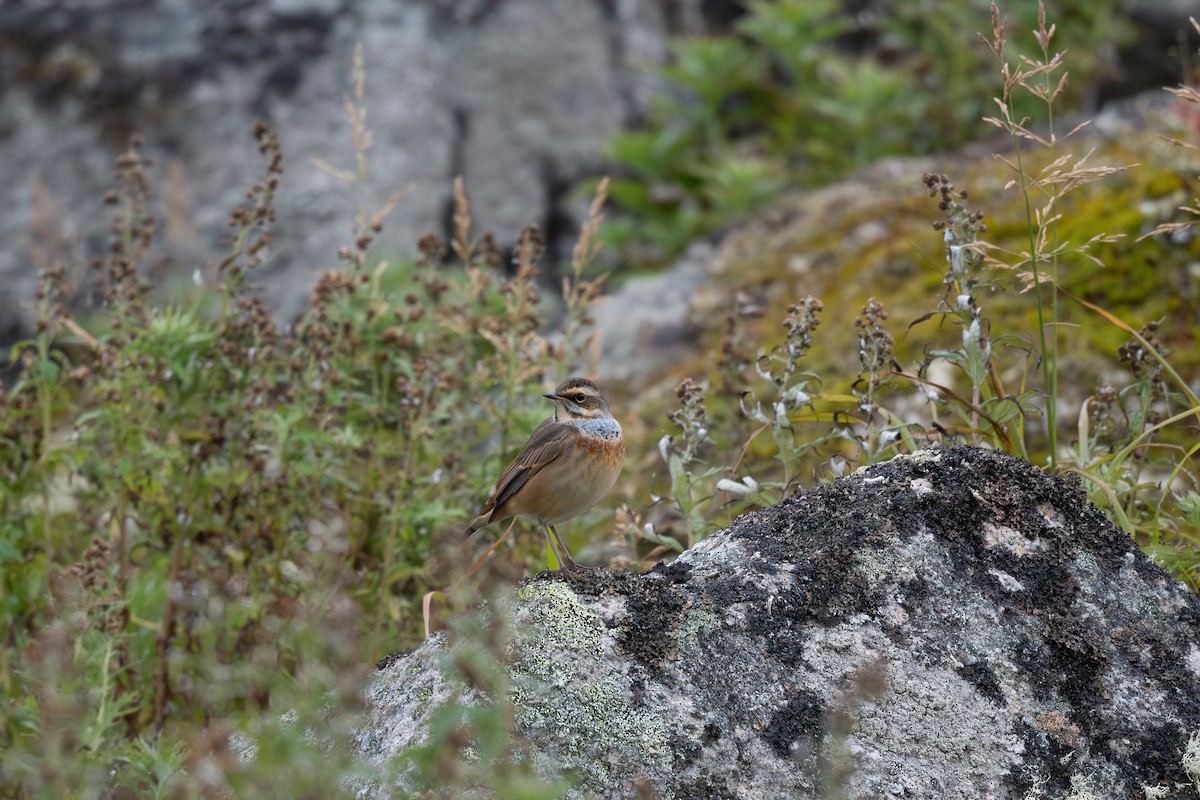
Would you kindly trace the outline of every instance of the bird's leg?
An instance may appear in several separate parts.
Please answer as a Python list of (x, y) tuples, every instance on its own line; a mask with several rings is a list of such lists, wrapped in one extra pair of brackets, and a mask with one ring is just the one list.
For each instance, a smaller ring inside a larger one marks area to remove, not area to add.
[[(554, 540), (549, 532), (549, 528), (543, 520), (539, 519), (539, 523), (542, 524), (547, 543), (555, 558), (559, 565), (560, 571), (565, 566), (565, 562), (562, 557)], [(553, 570), (556, 572), (559, 570)]]
[(549, 545), (559, 563), (560, 568), (568, 572), (579, 572), (585, 569), (574, 561), (553, 525), (549, 525), (541, 520)]

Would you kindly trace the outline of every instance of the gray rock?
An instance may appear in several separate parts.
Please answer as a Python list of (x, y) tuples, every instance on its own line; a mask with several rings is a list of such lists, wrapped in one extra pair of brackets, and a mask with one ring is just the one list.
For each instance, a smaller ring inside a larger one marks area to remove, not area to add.
[(600, 299), (592, 312), (595, 330), (599, 332), (600, 350), (596, 373), (602, 383), (622, 386), (625, 391), (635, 391), (673, 366), (696, 354), (698, 349), (697, 324), (689, 318), (690, 302), (708, 277), (707, 268), (713, 257), (713, 247), (705, 242), (696, 242), (669, 268), (659, 273), (634, 276)]
[[(925, 798), (1140, 797), (1159, 788), (1173, 797), (1197, 797), (1195, 777), (1183, 767), (1190, 737), (1200, 730), (1200, 601), (1148, 559), (1092, 505), (1076, 482), (1048, 477), (1027, 463), (980, 448), (934, 448), (868, 468), (736, 521), (668, 564), (641, 575), (597, 571), (570, 582), (542, 576), (521, 586), (513, 610), (516, 633), (510, 668), (516, 727), (530, 741), (532, 765), (550, 778), (569, 771), (578, 782), (570, 796), (696, 798)], [(450, 648), (437, 636), (381, 671), (367, 695), (368, 718), (358, 738), (363, 759), (379, 763), (425, 736), (428, 717), (453, 691), (441, 667)]]
[(337, 264), (337, 251), (354, 239), (351, 227), (359, 193), (318, 168), (316, 158), (353, 173), (354, 154), (342, 99), (350, 93), (353, 49), (361, 42), (366, 66), (367, 123), (374, 135), (369, 182), (360, 195), (371, 211), (395, 190), (411, 187), (376, 244), (385, 252), (411, 254), (421, 233), (445, 230), (453, 177), (464, 174), (477, 233), (491, 229), (503, 245), (534, 221), (552, 237), (572, 235), (587, 206), (569, 191), (598, 165), (600, 147), (612, 130), (640, 113), (649, 68), (663, 59), (670, 20), (663, 7), (699, 7), (699, 0), (681, 4), (664, 0), (501, 0), (495, 3), (442, 0), (274, 0), (258, 3), (200, 0), (156, 0), (150, 3), (13, 0), (0, 9), (0, 234), (0, 331), (29, 323), (37, 251), (82, 264), (105, 252), (111, 211), (100, 200), (112, 183), (113, 160), (135, 130), (144, 134), (146, 154), (156, 159), (150, 178), (168, 229), (156, 259), (168, 258), (182, 277), (224, 255), (227, 217), (262, 170), (251, 131), (256, 120), (265, 119), (279, 135), (285, 159), (273, 250), (259, 278), (275, 308), (285, 317), (297, 309), (316, 274)]

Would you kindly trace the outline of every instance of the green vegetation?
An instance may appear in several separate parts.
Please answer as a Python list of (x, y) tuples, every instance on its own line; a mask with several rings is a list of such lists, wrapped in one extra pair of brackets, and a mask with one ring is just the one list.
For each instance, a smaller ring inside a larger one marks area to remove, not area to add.
[[(167, 304), (153, 303), (144, 259), (157, 224), (145, 161), (135, 143), (119, 158), (110, 253), (99, 271), (107, 305), (97, 317), (79, 322), (60, 303), (72, 280), (67, 264), (43, 268), (37, 336), (12, 350), (22, 374), (0, 400), (0, 797), (340, 797), (364, 781), (391, 781), (403, 770), (414, 795), (454, 797), (481, 786), (501, 797), (558, 797), (565, 787), (532, 776), (515, 737), (503, 654), (513, 640), (504, 622), (458, 613), (446, 624), (462, 642), (446, 665), (462, 696), (491, 697), (490, 707), (454, 702), (436, 713), (430, 741), (393, 765), (370, 770), (349, 752), (363, 685), (376, 658), (421, 638), (421, 598), (437, 595), (459, 610), (499, 596), (516, 574), (460, 580), (471, 556), (460, 549), (462, 528), (499, 470), (545, 413), (541, 387), (577, 370), (588, 347), (585, 328), (602, 281), (582, 277), (597, 254), (603, 184), (566, 273), (562, 323), (551, 333), (537, 278), (543, 243), (534, 227), (521, 234), (509, 274), (489, 238), (473, 239), (465, 190), (457, 184), (453, 239), (424, 238), (414, 261), (383, 261), (370, 247), (397, 198), (353, 211), (352, 245), (314, 287), (312, 302), (295, 323), (280, 327), (250, 289), (270, 236), (283, 160), (270, 130), (259, 127), (263, 173), (231, 216), (231, 253), (191, 295)], [(903, 70), (840, 56), (830, 43), (845, 30), (819, 2), (755, 3), (737, 38), (680, 44), (674, 76), (697, 92), (656, 112), (681, 124), (622, 138), (634, 176), (610, 188), (660, 254), (763, 203), (802, 173), (815, 182), (886, 153), (937, 147), (974, 135), (973, 120), (986, 108), (1012, 141), (1008, 161), (1023, 204), (1024, 252), (999, 249), (976, 205), (943, 174), (926, 175), (947, 266), (933, 281), (905, 280), (935, 294), (899, 344), (882, 300), (866, 297), (852, 327), (858, 360), (845, 387), (815, 361), (827, 334), (826, 303), (809, 295), (786, 301), (782, 336), (763, 337), (745, 322), (763, 311), (740, 299), (706, 368), (679, 384), (677, 409), (639, 408), (652, 425), (627, 425), (631, 457), (618, 492), (636, 500), (618, 511), (615, 531), (635, 565), (690, 546), (738, 513), (794, 494), (805, 483), (942, 439), (996, 447), (1083, 479), (1094, 500), (1178, 577), (1200, 584), (1200, 489), (1194, 467), (1198, 400), (1168, 357), (1159, 322), (1128, 325), (1080, 281), (1094, 259), (1124, 245), (1102, 230), (1067, 241), (1064, 219), (1088, 184), (1124, 173), (1090, 164), (1068, 136), (1047, 136), (1061, 93), (1062, 62), (1045, 18), (1033, 22), (1038, 54), (1026, 61), (1007, 55), (999, 17), (980, 48), (1003, 65), (1003, 87), (995, 93), (974, 72), (978, 52), (956, 42), (979, 18), (947, 2), (942, 13), (896, 20)], [(1124, 385), (1085, 389), (1076, 435), (1067, 438), (1053, 410), (1073, 400), (1068, 356), (1071, 312), (1102, 326), (1129, 372)], [(335, 174), (362, 188), (370, 142), (360, 113), (353, 113), (356, 169)], [(994, 316), (998, 285), (1029, 289), (1005, 304), (1025, 306), (1025, 316)], [(545, 563), (527, 548), (488, 563), (489, 572)], [(953, 97), (953, 127), (934, 131), (928, 116)], [(1104, 36), (1101, 11), (1078, 35)], [(361, 62), (350, 108), (362, 103)], [(1153, 233), (1185, 232), (1187, 218)], [(1181, 99), (1200, 108), (1200, 95), (1184, 88)], [(910, 70), (919, 53), (933, 66)]]
[[(1075, 203), (1093, 185), (1125, 174), (1125, 167), (1092, 163), (1095, 147), (1079, 152), (1075, 141), (1083, 125), (1064, 133), (1055, 131), (1055, 108), (1066, 84), (1063, 58), (1054, 45), (1054, 27), (1041, 14), (1033, 34), (1039, 50), (1037, 57), (1012, 57), (1006, 50), (1006, 21), (993, 9), (992, 30), (983, 42), (999, 63), (1002, 80), (994, 116), (985, 120), (1010, 136), (1011, 148), (999, 156), (1022, 205), (1019, 223), (1004, 235), (1022, 249), (1005, 249), (992, 242), (984, 216), (944, 174), (926, 174), (923, 180), (941, 215), (934, 225), (944, 241), (946, 269), (937, 306), (907, 323), (908, 348), (924, 354), (914, 368), (904, 364), (885, 325), (889, 315), (880, 299), (869, 298), (854, 322), (859, 371), (846, 392), (824, 388), (832, 376), (809, 361), (821, 348), (822, 301), (810, 295), (786, 307), (784, 342), (770, 347), (744, 322), (753, 315), (732, 306), (720, 346), (722, 358), (706, 375), (711, 392), (689, 377), (678, 389), (683, 407), (671, 417), (679, 432), (659, 443), (669, 468), (670, 490), (663, 493), (684, 520), (688, 543), (745, 510), (780, 500), (797, 490), (801, 476), (833, 477), (852, 467), (914, 450), (930, 441), (959, 441), (1001, 449), (1056, 472), (1079, 475), (1094, 502), (1180, 579), (1200, 588), (1200, 529), (1197, 525), (1196, 431), (1200, 422), (1200, 400), (1173, 362), (1161, 338), (1162, 319), (1133, 326), (1105, 307), (1105, 286), (1135, 283), (1141, 299), (1117, 298), (1122, 307), (1144, 311), (1150, 302), (1145, 262), (1133, 258), (1123, 235), (1094, 231), (1082, 239), (1075, 215), (1093, 202), (1114, 203), (1112, 193)], [(1064, 353), (1076, 354), (1098, 341), (1112, 341), (1115, 359), (1128, 372), (1124, 387), (1084, 373)], [(1094, 279), (1104, 253), (1130, 256), (1122, 276), (1102, 283)], [(1199, 215), (1194, 200), (1181, 221), (1162, 224), (1140, 238), (1188, 233)], [(1200, 94), (1188, 87), (1174, 91), (1185, 104), (1200, 108)], [(1034, 121), (1015, 113), (1032, 98), (1043, 109)], [(1064, 407), (1078, 421), (1073, 430), (1065, 430), (1057, 412)], [(730, 456), (710, 465), (715, 441)], [(662, 546), (664, 538), (652, 526), (644, 538)], [(1059, 380), (1093, 381), (1094, 392)], [(1025, 321), (1033, 325), (1002, 332), (999, 327)], [(1191, 329), (1176, 333), (1176, 340), (1191, 341)]]
[[(59, 264), (44, 270), (38, 294), (42, 319), (35, 339), (13, 347), (24, 372), (0, 397), (0, 630), (0, 797), (167, 796), (334, 797), (361, 768), (351, 764), (348, 738), (370, 666), (389, 650), (421, 639), (421, 596), (462, 574), (463, 527), (506, 458), (545, 414), (538, 395), (544, 382), (573, 371), (587, 342), (581, 330), (600, 283), (578, 277), (594, 255), (602, 194), (583, 233), (564, 290), (564, 336), (549, 337), (536, 278), (543, 245), (536, 226), (522, 233), (508, 278), (490, 241), (472, 240), (466, 193), (458, 186), (452, 254), (432, 235), (421, 242), (419, 260), (391, 265), (366, 254), (394, 199), (374, 213), (360, 206), (341, 266), (320, 276), (307, 309), (287, 328), (279, 326), (250, 286), (267, 244), (283, 162), (274, 135), (262, 124), (255, 132), (265, 168), (230, 219), (232, 246), (208, 286), (173, 304), (153, 305), (144, 256), (156, 229), (145, 162), (136, 141), (119, 157), (111, 245), (100, 274), (106, 306), (84, 327), (62, 307), (69, 271)], [(256, 761), (244, 764), (227, 750), (227, 733), (254, 743)], [(356, 128), (360, 175), (369, 138)]]
[[(657, 95), (640, 130), (616, 133), (607, 150), (617, 172), (609, 192), (619, 212), (606, 228), (605, 236), (631, 263), (657, 265), (669, 261), (691, 243), (772, 202), (784, 188), (820, 185), (888, 155), (934, 153), (987, 134), (980, 117), (994, 112), (991, 54), (973, 34), (989, 11), (983, 0), (900, 3), (878, 18), (853, 18), (836, 0), (752, 0), (731, 35), (678, 39), (671, 44), (671, 62), (658, 76), (671, 88)], [(1057, 21), (1057, 42), (1070, 51), (1075, 81), (1062, 88), (1059, 105), (1077, 111), (1085, 89), (1103, 65), (1100, 54), (1124, 35), (1115, 0), (1065, 3)], [(1012, 3), (1013, 29), (1028, 32), (1037, 26), (1036, 4)], [(1017, 98), (1016, 120), (1033, 110), (1032, 97)]]

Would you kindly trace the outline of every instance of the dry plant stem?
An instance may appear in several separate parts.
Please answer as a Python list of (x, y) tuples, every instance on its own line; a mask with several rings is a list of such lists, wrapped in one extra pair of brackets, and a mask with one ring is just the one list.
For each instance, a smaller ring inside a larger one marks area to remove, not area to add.
[[(156, 643), (156, 668), (153, 713), (153, 730), (160, 733), (163, 727), (170, 688), (169, 683), (169, 663), (168, 652), (174, 629), (174, 592), (168, 590)], [(183, 547), (183, 538), (178, 534), (174, 537), (167, 586), (174, 586), (178, 580)]]
[(422, 599), (422, 615), (424, 631), (424, 636), (427, 640), (433, 632), (432, 623), (432, 604), (436, 599), (445, 602), (445, 594), (439, 591), (426, 592)]
[[(1053, 336), (1053, 349), (1048, 342), (1046, 314), (1041, 285), (1040, 262), (1036, 221), (1031, 192), (1031, 183), (1025, 170), (1022, 152), (1023, 125), (1014, 121), (1011, 90), (1024, 82), (1020, 68), (1015, 74), (1010, 74), (1008, 64), (1003, 61), (1004, 36), (1008, 18), (1001, 20), (997, 6), (992, 3), (993, 35), (991, 47), (1003, 64), (1002, 73), (1004, 80), (1002, 96), (995, 101), (1003, 110), (1004, 122), (999, 125), (1010, 133), (1025, 213), (1025, 227), (1029, 241), (1030, 264), (1033, 275), (1033, 289), (1037, 318), (1044, 392), (1046, 396), (1047, 429), (1050, 469), (1054, 470), (1056, 462), (1056, 362), (1057, 330)], [(1044, 7), (1039, 0), (1039, 30), (1044, 30)], [(1044, 48), (1046, 43), (1039, 37), (1039, 41)], [(1053, 307), (1057, 313), (1057, 303)], [(1057, 319), (1056, 312), (1052, 319)]]
[(367, 151), (373, 146), (373, 138), (366, 124), (367, 109), (364, 102), (365, 94), (365, 71), (362, 46), (360, 41), (355, 47), (352, 64), (353, 98), (345, 98), (344, 103), (348, 117), (351, 121), (354, 144), (356, 169), (355, 184), (358, 189), (356, 220), (363, 221), (367, 217), (365, 191), (368, 174)]
[(373, 214), (368, 211), (369, 163), (368, 153), (374, 145), (373, 133), (367, 124), (367, 108), (365, 104), (365, 69), (361, 43), (357, 43), (354, 51), (351, 74), (352, 94), (343, 97), (344, 110), (350, 123), (355, 162), (354, 172), (335, 167), (320, 159), (315, 160), (317, 167), (355, 190), (356, 204), (352, 245), (342, 249), (339, 255), (353, 265), (356, 271), (363, 271), (367, 265), (369, 247), (382, 228), (384, 222), (411, 187), (392, 192)]
[(516, 524), (517, 518), (514, 517), (501, 535), (494, 540), (485, 551), (481, 554), (467, 571), (467, 576), (473, 575), (483, 564), (486, 560), (508, 536), (511, 532)]
[(602, 210), (606, 201), (609, 178), (604, 176), (600, 181), (596, 189), (595, 195), (589, 209), (588, 217), (582, 228), (572, 253), (572, 269), (577, 279), (583, 269), (592, 262), (599, 253), (602, 246), (596, 239), (603, 220)]
[(456, 176), (453, 182), (454, 211), (453, 216), (454, 232), (451, 242), (451, 247), (454, 253), (468, 269), (473, 267), (473, 260), (476, 244), (470, 237), (471, 218), (463, 180), (462, 176)]
[(1167, 359), (1139, 332), (1120, 319), (1100, 307), (1070, 293), (1061, 288), (1057, 291), (1083, 307), (1101, 316), (1111, 324), (1132, 336), (1150, 353), (1180, 391), (1186, 397), (1188, 404), (1194, 408), (1200, 407), (1200, 400), (1187, 383), (1171, 365)]
[[(1061, 318), (1057, 292), (1051, 292), (1051, 319), (1054, 324), (1050, 332), (1050, 351), (1046, 356), (1046, 328), (1043, 316), (1040, 282), (1036, 271), (1038, 258), (1036, 250), (1031, 249), (1035, 273), (1035, 290), (1038, 294), (1039, 329), (1042, 339), (1043, 365), (1043, 379), (1047, 394), (1046, 405), (1050, 466), (1054, 471), (1057, 455), (1057, 397), (1058, 331), (1057, 322)], [(1049, 43), (1054, 31), (1054, 25), (1047, 29), (1044, 3), (1039, 0), (1039, 28), (1035, 34), (1043, 57), (1042, 64), (1052, 64), (1058, 58), (1051, 59), (1049, 52)], [(1050, 85), (1050, 69), (1042, 73), (1047, 122), (1051, 144), (1055, 141), (1054, 127), (1053, 98), (1055, 94)], [(1052, 257), (1051, 268), (1051, 285), (1056, 288), (1059, 284), (1059, 260), (1056, 252)], [(1054, 215), (1051, 232), (1051, 239), (1056, 245), (1059, 241), (1058, 226), (1058, 216)], [(1027, 216), (1029, 212), (1029, 192), (1023, 185)], [(1034, 236), (1032, 228), (1028, 228), (1031, 240), (1031, 248)], [(1019, 145), (1016, 141), (1018, 165), (1020, 161)]]
[(573, 249), (571, 265), (572, 277), (563, 277), (562, 292), (566, 313), (562, 331), (565, 361), (572, 367), (578, 367), (583, 355), (590, 346), (593, 336), (577, 342), (580, 330), (591, 323), (588, 311), (598, 297), (608, 274), (604, 273), (593, 279), (584, 280), (583, 273), (601, 251), (602, 245), (597, 239), (603, 220), (602, 211), (607, 198), (609, 180), (606, 176), (599, 182), (585, 222)]
[[(979, 407), (972, 404), (968, 399), (961, 396), (951, 388), (922, 377), (918, 375), (901, 370), (895, 370), (892, 374), (918, 384), (928, 386), (947, 396), (952, 397), (965, 408), (970, 409), (974, 418), (981, 418), (991, 426), (993, 433), (1000, 441), (1003, 448), (1006, 452), (1013, 452), (1013, 443), (1001, 424)], [(977, 434), (979, 430), (971, 430), (973, 435)], [(948, 430), (956, 430), (952, 425)]]
[[(53, 433), (52, 422), (52, 410), (53, 400), (49, 386), (50, 378), (46, 376), (34, 383), (41, 417), (43, 450), (47, 447)], [(48, 513), (52, 501), (49, 481), (42, 481), (42, 503), (47, 512), (42, 514), (42, 536), (48, 559), (52, 564), (56, 553), (56, 549), (51, 527), (52, 514)], [(37, 338), (38, 357), (42, 364), (50, 364), (50, 332), (43, 331)], [(42, 457), (46, 457), (44, 451)]]
[[(1058, 327), (1061, 311), (1057, 291), (1060, 269), (1060, 256), (1069, 252), (1100, 263), (1088, 250), (1090, 246), (1119, 237), (1097, 236), (1081, 247), (1072, 247), (1060, 240), (1058, 203), (1064, 195), (1076, 188), (1121, 170), (1126, 167), (1085, 167), (1086, 155), (1064, 172), (1068, 156), (1062, 156), (1033, 176), (1027, 172), (1022, 147), (1025, 140), (1052, 150), (1059, 140), (1054, 130), (1054, 100), (1066, 89), (1066, 72), (1056, 82), (1051, 76), (1063, 67), (1063, 53), (1050, 54), (1055, 25), (1047, 25), (1044, 5), (1039, 2), (1038, 25), (1034, 35), (1041, 53), (1040, 60), (1021, 57), (1015, 69), (1004, 58), (1006, 18), (1002, 20), (994, 3), (992, 7), (992, 38), (979, 36), (1001, 64), (1002, 87), (1001, 96), (993, 99), (1000, 110), (1000, 117), (984, 117), (985, 121), (1007, 132), (1012, 140), (1014, 154), (1013, 161), (997, 154), (1017, 175), (1010, 185), (1017, 185), (1022, 195), (1029, 249), (1014, 266), (996, 262), (1006, 267), (1029, 265), (1037, 315), (1042, 378), (1046, 410), (1049, 465), (1052, 470), (1057, 465)], [(1036, 134), (1027, 125), (1028, 119), (1015, 119), (1014, 91), (1019, 88), (1044, 103), (1049, 132), (1047, 138)], [(1044, 205), (1036, 207), (1033, 196), (1035, 191), (1042, 192), (1047, 200)], [(1072, 129), (1062, 139), (1068, 138), (1089, 123), (1084, 122)], [(1051, 284), (1050, 298), (1045, 298), (1042, 282)]]

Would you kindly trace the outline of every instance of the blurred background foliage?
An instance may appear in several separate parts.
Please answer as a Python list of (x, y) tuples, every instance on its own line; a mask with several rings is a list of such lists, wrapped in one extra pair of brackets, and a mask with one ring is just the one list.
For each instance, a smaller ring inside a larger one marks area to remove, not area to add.
[[(820, 186), (888, 155), (920, 155), (946, 150), (992, 133), (980, 118), (995, 112), (996, 61), (975, 33), (989, 24), (989, 1), (926, 0), (865, 5), (857, 12), (838, 0), (759, 0), (750, 2), (728, 35), (675, 39), (669, 64), (657, 74), (663, 83), (638, 128), (613, 135), (605, 152), (617, 169), (609, 191), (618, 212), (606, 227), (605, 236), (632, 264), (657, 265), (670, 261), (692, 241), (703, 238), (768, 205), (785, 188)], [(1056, 26), (1057, 49), (1069, 52), (1072, 78), (1059, 104), (1060, 113), (1074, 115), (1095, 102), (1101, 81), (1115, 66), (1115, 52), (1134, 33), (1114, 0), (1051, 3), (1046, 10)], [(1023, 0), (1003, 5), (1011, 30), (1025, 35), (1037, 28), (1038, 2)], [(1017, 114), (1031, 113), (1036, 100), (1021, 97)]]

